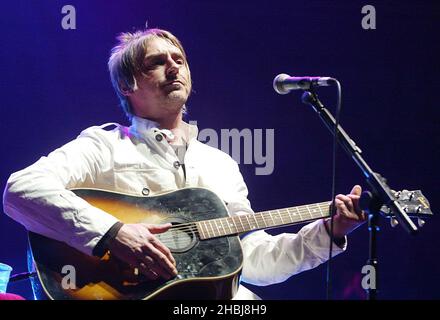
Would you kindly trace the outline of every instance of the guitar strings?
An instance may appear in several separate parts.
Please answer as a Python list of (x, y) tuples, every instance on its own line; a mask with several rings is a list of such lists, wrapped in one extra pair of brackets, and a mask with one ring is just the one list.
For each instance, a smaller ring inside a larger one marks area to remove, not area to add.
[[(230, 219), (234, 221), (234, 225), (227, 225), (238, 229), (237, 224), (236, 217), (237, 217), (243, 228), (244, 224), (250, 227), (254, 224), (247, 221), (242, 221), (242, 217), (253, 217), (257, 225), (260, 222), (264, 223), (267, 227), (265, 213), (275, 213), (274, 211), (266, 211), (268, 212), (263, 212), (252, 215), (227, 217), (216, 219), (206, 220), (205, 225), (208, 221), (212, 230), (214, 231), (210, 221), (219, 221), (222, 219)], [(270, 217), (273, 223), (276, 219), (283, 223), (282, 219), (287, 217), (291, 219), (292, 214), (296, 217), (300, 216), (299, 221), (303, 219), (301, 212), (295, 212), (297, 213), (286, 212), (276, 213), (277, 217)], [(173, 226), (170, 229), (183, 231), (188, 230), (193, 230), (196, 226), (196, 222), (190, 222), (188, 223), (184, 223)], [(323, 217), (323, 213), (321, 212), (317, 215), (313, 213), (308, 210), (307, 211), (303, 210), (303, 214), (309, 215), (311, 219)], [(222, 222), (221, 224), (221, 228), (224, 229)]]
[[(274, 221), (276, 218), (281, 220), (286, 217), (291, 218), (292, 215), (296, 217), (299, 215), (302, 220), (302, 214), (310, 215), (310, 218), (318, 218), (323, 215), (321, 206), (320, 209), (319, 215), (316, 215), (316, 212), (311, 213), (309, 209), (302, 209), (302, 212), (298, 211), (293, 213), (288, 211), (287, 209), (279, 209), (278, 211), (284, 210), (281, 212), (274, 212), (277, 210), (258, 212), (260, 213), (237, 216), (206, 220), (204, 221), (208, 222), (216, 220), (219, 221), (222, 219), (229, 219), (236, 220), (236, 217), (241, 221), (239, 222), (251, 225), (248, 221), (242, 221), (242, 218), (247, 217), (253, 217), (255, 221), (257, 218), (263, 221), (263, 223), (266, 223), (267, 218), (265, 219), (266, 214), (270, 214), (270, 219)], [(170, 227), (173, 229), (184, 229), (187, 227), (193, 227), (196, 222), (191, 222), (187, 223), (183, 223)], [(275, 219), (271, 214), (276, 214)]]
[[(200, 233), (195, 225), (194, 226), (185, 228), (187, 229), (182, 228), (175, 230), (170, 230), (171, 233), (162, 235), (159, 239), (162, 243), (168, 247), (178, 246), (180, 245), (184, 245), (188, 243), (188, 239), (185, 238), (180, 235), (181, 232), (186, 233), (192, 233), (200, 238)], [(230, 235), (231, 234), (239, 233), (241, 232), (237, 227), (235, 231), (227, 232), (223, 234), (217, 234), (212, 227), (213, 235), (210, 230), (206, 230), (208, 234), (208, 238), (214, 238), (218, 236)]]
[[(255, 221), (255, 225), (259, 228), (259, 224), (262, 223), (268, 228), (264, 214), (270, 214), (270, 220), (273, 222), (276, 220), (283, 222), (283, 218), (287, 217), (291, 219), (292, 215), (296, 217), (300, 216), (300, 220), (290, 222), (294, 222), (300, 221), (303, 219), (302, 214), (309, 215), (312, 220), (323, 216), (322, 209), (322, 205), (328, 206), (328, 202), (317, 204), (317, 206), (320, 210), (320, 215), (314, 215), (308, 207), (302, 208), (296, 207), (296, 213), (289, 212), (290, 208), (266, 211), (261, 212), (254, 215), (246, 215), (246, 217), (253, 217)], [(233, 234), (240, 231), (240, 229), (245, 227), (250, 228), (253, 224), (248, 221), (242, 221), (241, 218), (245, 216), (234, 216), (234, 217), (228, 217), (217, 219), (208, 220), (214, 236), (215, 237), (217, 232), (222, 235)], [(180, 224), (170, 227), (170, 234), (166, 233), (159, 237), (163, 244), (170, 243), (175, 244), (179, 242), (186, 242), (188, 241), (178, 236), (179, 232), (188, 233), (193, 233), (198, 236), (201, 236), (195, 221), (194, 222)], [(220, 228), (216, 225), (215, 230), (210, 222), (214, 220), (220, 221), (220, 219), (226, 219), (231, 218), (235, 225), (227, 224), (230, 231), (225, 233), (225, 228), (222, 222)], [(212, 237), (211, 232), (207, 227), (205, 222), (206, 231), (209, 237)], [(239, 219), (239, 224), (237, 224), (235, 217)], [(277, 214), (275, 218), (271, 216), (273, 214)], [(237, 231), (232, 232), (232, 227)]]

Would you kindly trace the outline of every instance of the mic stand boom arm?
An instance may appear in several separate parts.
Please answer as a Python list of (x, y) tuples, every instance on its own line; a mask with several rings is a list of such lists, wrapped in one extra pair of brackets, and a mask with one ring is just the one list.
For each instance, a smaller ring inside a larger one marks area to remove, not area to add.
[[(369, 257), (368, 264), (374, 267), (375, 273), (377, 277), (376, 235), (378, 230), (378, 223), (379, 211), (382, 205), (388, 206), (403, 228), (410, 234), (414, 234), (419, 230), (406, 213), (402, 207), (397, 201), (392, 191), (386, 183), (385, 179), (378, 174), (373, 172), (361, 155), (362, 151), (348, 135), (339, 124), (337, 130), (337, 141), (345, 151), (355, 162), (362, 172), (373, 192), (363, 192), (360, 199), (360, 207), (368, 213), (369, 237)], [(309, 91), (304, 91), (302, 98), (302, 103), (311, 105), (319, 115), (321, 119), (333, 135), (336, 122), (334, 118), (317, 97), (316, 93)], [(376, 299), (377, 293), (377, 285), (368, 289), (368, 298), (372, 300)]]

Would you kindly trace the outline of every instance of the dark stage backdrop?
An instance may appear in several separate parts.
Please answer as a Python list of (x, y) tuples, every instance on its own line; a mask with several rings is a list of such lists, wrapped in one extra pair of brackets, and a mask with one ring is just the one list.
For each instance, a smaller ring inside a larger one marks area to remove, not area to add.
[[(220, 134), (222, 129), (250, 129), (252, 139), (258, 143), (258, 128), (265, 134), (274, 129), (273, 173), (257, 176), (258, 158), (253, 151), (246, 164), (242, 153), (240, 167), (249, 188), (249, 198), (255, 211), (329, 200), (331, 195), (331, 167), (332, 137), (312, 109), (300, 102), (300, 91), (282, 97), (272, 90), (272, 80), (277, 74), (333, 76), (341, 81), (343, 92), (343, 109), (341, 124), (362, 149), (365, 158), (374, 169), (386, 177), (394, 189), (422, 189), (436, 214), (440, 205), (438, 184), (439, 146), (438, 95), (440, 91), (439, 62), (440, 7), (438, 1), (232, 1), (29, 1), (18, 0), (2, 4), (0, 26), (1, 152), (0, 183), (4, 186), (10, 174), (31, 164), (44, 155), (74, 138), (87, 127), (108, 122), (127, 123), (110, 84), (106, 63), (117, 34), (147, 25), (170, 30), (180, 38), (187, 52), (194, 82), (187, 120), (197, 121), (200, 129), (212, 128)], [(384, 299), (440, 299), (440, 252), (438, 244), (438, 217), (433, 217), (416, 237), (411, 237), (399, 227), (393, 229), (384, 220), (377, 244), (380, 261), (380, 297)], [(368, 233), (365, 225), (349, 236), (349, 249), (333, 261), (332, 272), (334, 299), (363, 299), (365, 295), (361, 287), (361, 270), (368, 256)], [(315, 269), (292, 277), (284, 283), (265, 287), (249, 286), (265, 299), (325, 299), (325, 264)], [(0, 261), (11, 265), (16, 273), (26, 271), (26, 233), (23, 227), (3, 214), (0, 218)], [(337, 193), (348, 193), (355, 183), (366, 186), (362, 176), (349, 157), (339, 150), (338, 159)], [(71, 4), (76, 10), (76, 29), (64, 29), (62, 7)], [(376, 12), (375, 29), (363, 29), (364, 5), (372, 5)], [(336, 93), (334, 88), (323, 88), (319, 90), (323, 102), (334, 112)], [(29, 282), (10, 284), (9, 291), (32, 299)], [(300, 226), (270, 230), (271, 233), (296, 232)]]

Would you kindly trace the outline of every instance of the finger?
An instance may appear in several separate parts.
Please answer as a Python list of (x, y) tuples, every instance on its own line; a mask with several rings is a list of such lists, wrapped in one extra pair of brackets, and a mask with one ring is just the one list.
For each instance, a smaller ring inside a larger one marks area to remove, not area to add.
[(352, 201), (356, 214), (360, 215), (363, 214), (363, 210), (360, 208), (359, 204), (360, 196), (356, 195), (350, 194), (348, 196)]
[(347, 210), (351, 212), (354, 212), (354, 206), (351, 198), (347, 196), (341, 194), (336, 196), (336, 199), (343, 201)]
[(343, 215), (347, 215), (348, 210), (344, 202), (337, 197), (335, 200), (335, 204), (338, 211)]
[(147, 273), (149, 272), (150, 274), (155, 275), (159, 278), (159, 276), (166, 279), (170, 278), (170, 274), (167, 272), (156, 263), (155, 262), (153, 258), (149, 256), (145, 256), (143, 260), (139, 265), (141, 265)]
[(116, 261), (118, 265), (123, 266), (128, 265), (132, 267), (136, 267), (138, 264), (138, 260), (136, 256), (136, 254), (132, 254), (132, 252), (119, 250), (115, 249), (117, 250), (112, 251), (110, 257), (110, 258), (115, 260)]
[(339, 213), (346, 218), (353, 220), (358, 220), (365, 221), (366, 217), (364, 212), (362, 211), (359, 213), (354, 213), (351, 211), (349, 211), (347, 207), (345, 202), (339, 199), (335, 199), (335, 203)]
[(158, 225), (146, 224), (145, 226), (152, 234), (156, 234), (166, 232), (172, 225), (171, 223), (167, 223), (165, 224)]
[(152, 257), (156, 265), (165, 270), (170, 276), (174, 276), (178, 273), (174, 265), (170, 259), (153, 245), (152, 243), (151, 243), (144, 247), (144, 252), (148, 255)]
[(139, 271), (144, 275), (150, 280), (156, 280), (159, 276), (154, 270), (147, 266), (146, 265), (146, 264), (142, 262), (138, 264), (139, 268)]
[(352, 189), (350, 193), (350, 194), (355, 195), (356, 195), (360, 196), (362, 192), (362, 187), (359, 185), (355, 185)]
[(176, 265), (176, 262), (171, 252), (168, 247), (167, 247), (160, 241), (156, 238), (155, 237), (149, 242), (151, 243), (166, 256), (171, 263), (172, 263), (173, 267)]
[[(169, 249), (161, 242), (155, 237), (154, 237), (149, 241), (157, 248), (171, 261), (174, 266), (176, 265), (176, 262)], [(143, 225), (151, 232), (149, 233), (156, 234), (166, 232), (172, 225), (171, 223), (165, 223), (167, 224), (157, 225), (147, 224)]]
[(161, 277), (165, 279), (169, 279), (174, 277), (174, 275), (168, 272), (163, 268), (157, 264), (154, 264), (150, 267), (153, 272), (157, 274)]

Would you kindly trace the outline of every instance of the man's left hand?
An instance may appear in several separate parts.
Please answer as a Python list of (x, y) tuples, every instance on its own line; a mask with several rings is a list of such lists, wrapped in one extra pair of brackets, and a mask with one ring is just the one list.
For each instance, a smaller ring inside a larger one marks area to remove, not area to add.
[[(338, 194), (335, 198), (336, 213), (334, 217), (333, 233), (335, 238), (343, 238), (366, 221), (367, 217), (366, 213), (360, 209), (359, 205), (359, 201), (362, 190), (361, 186), (355, 185), (351, 191), (349, 195)], [(327, 230), (330, 230), (330, 219), (325, 220)]]

